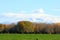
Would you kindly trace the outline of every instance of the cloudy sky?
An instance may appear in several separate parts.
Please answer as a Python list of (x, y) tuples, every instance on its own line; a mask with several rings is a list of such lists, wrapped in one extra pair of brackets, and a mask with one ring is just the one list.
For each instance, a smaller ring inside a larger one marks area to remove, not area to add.
[(17, 22), (22, 20), (26, 20), (34, 22), (42, 22), (51, 23), (49, 22), (53, 23), (51, 22), (57, 23), (55, 22), (60, 22), (60, 0), (0, 0), (0, 23), (8, 23)]

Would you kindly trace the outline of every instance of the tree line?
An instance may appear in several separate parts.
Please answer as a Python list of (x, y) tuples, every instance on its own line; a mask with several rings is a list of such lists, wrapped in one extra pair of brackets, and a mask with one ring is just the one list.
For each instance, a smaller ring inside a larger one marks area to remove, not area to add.
[(49, 24), (45, 23), (38, 23), (27, 21), (20, 21), (16, 24), (13, 23), (9, 24), (1, 24), (0, 22), (0, 33), (13, 33), (16, 34), (14, 33), (25, 34), (60, 34), (60, 23), (53, 23)]

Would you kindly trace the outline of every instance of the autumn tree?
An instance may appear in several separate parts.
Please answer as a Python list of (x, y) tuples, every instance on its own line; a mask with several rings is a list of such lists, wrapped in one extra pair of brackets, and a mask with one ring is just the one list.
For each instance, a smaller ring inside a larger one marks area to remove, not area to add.
[(33, 25), (35, 25), (34, 29), (35, 33), (44, 33), (46, 25), (45, 23), (36, 23)]
[(16, 33), (16, 27), (15, 29), (16, 25), (17, 24), (12, 23), (8, 25), (7, 29), (9, 33)]
[(54, 33), (54, 29), (55, 29), (53, 22), (52, 24), (47, 24), (45, 32), (49, 34), (53, 34)]
[(32, 22), (28, 21), (20, 21), (19, 23), (18, 21), (17, 28), (18, 32), (26, 32), (27, 33), (34, 32), (34, 28)]
[(55, 32), (56, 34), (60, 34), (60, 23), (55, 23)]
[(4, 24), (0, 24), (0, 33), (2, 33), (4, 29), (5, 24), (4, 26)]

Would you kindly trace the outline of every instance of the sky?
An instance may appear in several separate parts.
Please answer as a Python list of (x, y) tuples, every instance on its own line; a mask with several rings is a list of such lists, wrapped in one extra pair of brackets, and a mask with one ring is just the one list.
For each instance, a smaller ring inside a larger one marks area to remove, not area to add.
[(10, 22), (8, 23), (12, 22), (16, 22), (22, 20), (27, 20), (37, 22), (60, 22), (60, 0), (0, 0), (0, 23), (6, 23)]

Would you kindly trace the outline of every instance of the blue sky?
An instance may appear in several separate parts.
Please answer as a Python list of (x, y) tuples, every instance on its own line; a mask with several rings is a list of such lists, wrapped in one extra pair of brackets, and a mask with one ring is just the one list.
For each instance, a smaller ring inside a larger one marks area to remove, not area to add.
[[(9, 12), (15, 12), (26, 11), (30, 11), (35, 10), (41, 8), (43, 8), (47, 14), (48, 13), (55, 15), (60, 15), (60, 0), (0, 0), (0, 13)], [(57, 9), (57, 10), (56, 11), (56, 9)]]
[[(58, 16), (60, 17), (60, 0), (0, 0), (0, 14), (1, 16), (0, 17), (2, 17), (1, 13), (2, 14), (7, 13), (5, 14), (9, 13), (13, 13), (11, 14), (17, 13), (15, 14), (19, 13), (19, 15), (22, 11), (22, 13), (27, 12), (25, 13), (29, 14), (33, 11), (40, 9), (44, 10), (44, 13), (47, 14), (51, 15)], [(3, 18), (4, 18), (4, 17), (3, 16)], [(1, 19), (0, 18), (0, 20), (1, 20)]]

